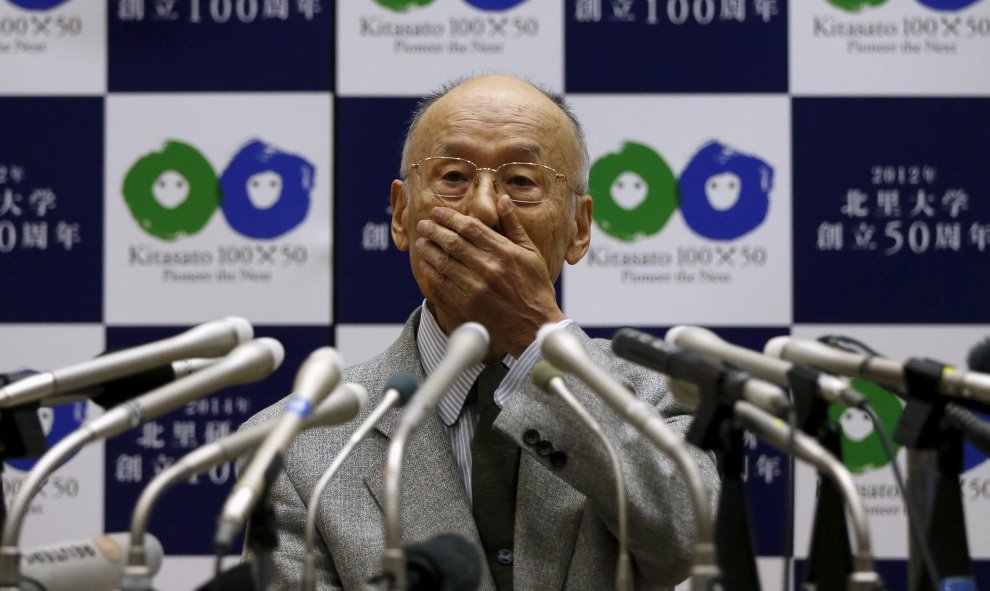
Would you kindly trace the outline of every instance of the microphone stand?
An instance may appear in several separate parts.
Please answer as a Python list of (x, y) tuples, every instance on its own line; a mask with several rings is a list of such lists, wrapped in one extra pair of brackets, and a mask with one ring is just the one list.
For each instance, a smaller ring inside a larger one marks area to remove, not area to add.
[[(939, 394), (939, 385), (946, 366), (934, 361), (925, 359), (909, 359), (904, 366), (906, 405), (894, 436), (895, 440), (909, 449), (909, 453), (927, 450), (934, 450), (936, 458), (935, 493), (929, 505), (927, 498), (915, 498), (915, 506), (928, 507), (927, 537), (941, 581), (931, 581), (932, 577), (924, 563), (917, 560), (918, 549), (912, 544), (910, 556), (909, 589), (917, 591), (950, 582), (961, 585), (968, 584), (975, 589), (969, 552), (959, 478), (962, 471), (962, 433), (944, 419), (946, 403), (952, 399)], [(913, 495), (920, 492), (918, 487), (908, 485)], [(911, 471), (909, 479), (916, 475)]]
[(700, 402), (686, 437), (688, 442), (700, 448), (721, 452), (721, 490), (715, 526), (716, 557), (722, 576), (722, 588), (726, 591), (761, 591), (754, 554), (745, 495), (745, 483), (742, 477), (745, 465), (745, 449), (743, 443), (743, 431), (739, 429), (734, 419), (733, 405), (741, 396), (741, 389), (745, 378), (725, 380), (726, 376), (741, 375), (712, 366), (692, 381), (697, 385), (700, 395)]
[[(819, 469), (818, 474), (818, 492), (807, 564), (804, 587), (825, 591), (844, 590), (853, 568), (852, 553), (842, 494), (831, 479)], [(825, 449), (841, 460), (841, 440), (839, 427), (828, 420), (828, 403), (816, 394), (818, 371), (796, 363), (788, 373), (788, 382), (793, 396), (798, 426), (801, 430), (814, 436)]]

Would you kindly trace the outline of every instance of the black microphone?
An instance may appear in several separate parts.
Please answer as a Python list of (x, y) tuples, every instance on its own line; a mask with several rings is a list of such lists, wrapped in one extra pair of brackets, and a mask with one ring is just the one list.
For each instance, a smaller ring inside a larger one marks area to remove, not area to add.
[[(405, 563), (407, 582), (406, 591), (476, 591), (480, 585), (482, 572), (481, 554), (475, 546), (458, 534), (441, 534), (433, 538), (405, 547)], [(380, 591), (391, 588), (391, 577), (387, 575), (379, 575), (360, 588), (364, 591)]]

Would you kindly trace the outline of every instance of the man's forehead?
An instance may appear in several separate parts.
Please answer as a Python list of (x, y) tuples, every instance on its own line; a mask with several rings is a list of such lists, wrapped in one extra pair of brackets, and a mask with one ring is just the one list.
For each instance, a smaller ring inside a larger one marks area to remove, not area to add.
[[(539, 160), (546, 155), (547, 150), (540, 144), (516, 140), (504, 145), (499, 148), (499, 153), (514, 160), (524, 160), (528, 159)], [(480, 147), (478, 142), (463, 138), (459, 140), (434, 142), (431, 152), (441, 156), (460, 156), (477, 151)]]

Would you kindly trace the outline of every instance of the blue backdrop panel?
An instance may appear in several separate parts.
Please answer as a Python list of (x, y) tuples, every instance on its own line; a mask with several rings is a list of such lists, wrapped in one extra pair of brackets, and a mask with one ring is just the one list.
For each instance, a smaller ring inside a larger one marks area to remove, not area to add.
[(990, 202), (986, 198), (986, 154), (990, 153), (990, 99), (841, 98), (831, 99), (793, 99), (794, 198), (794, 321), (800, 323), (854, 322), (875, 323), (984, 323), (990, 321), (990, 312), (978, 270), (984, 268), (990, 254)]
[(787, 38), (787, 7), (785, 2), (701, 2), (649, 0), (645, 2), (568, 2), (566, 21), (566, 91), (574, 92), (787, 92), (788, 77)]
[[(133, 509), (141, 492), (157, 473), (196, 447), (210, 442), (238, 428), (242, 422), (260, 410), (291, 393), (296, 371), (306, 357), (317, 348), (333, 344), (329, 327), (282, 327), (256, 327), (256, 337), (266, 336), (275, 338), (285, 346), (286, 356), (281, 368), (259, 383), (232, 387), (186, 405), (182, 408), (107, 441), (105, 448), (105, 484), (106, 488), (105, 531), (128, 531)], [(155, 508), (148, 529), (161, 540), (167, 555), (213, 554), (212, 541), (221, 507), (236, 478), (233, 463), (228, 463), (176, 487), (164, 494)], [(107, 327), (107, 348), (124, 348), (171, 336), (181, 331), (181, 327)], [(237, 541), (230, 551), (237, 552), (240, 547)]]
[(103, 153), (104, 119), (102, 97), (25, 97), (21, 98), (0, 98), (0, 247), (0, 277), (4, 278), (3, 294), (0, 298), (0, 322), (101, 322), (103, 309)]
[(333, 8), (317, 1), (265, 2), (260, 1), (155, 3), (142, 2), (113, 2), (108, 12), (109, 86), (110, 91), (140, 91), (331, 90), (333, 77)]
[(389, 226), (391, 220), (389, 194), (390, 180), (398, 177), (404, 134), (416, 101), (412, 99), (370, 98), (338, 98), (335, 104), (337, 137), (341, 139), (340, 147), (335, 151), (336, 167), (335, 215), (336, 243), (334, 254), (334, 285), (340, 286), (335, 295), (335, 318), (338, 323), (403, 323), (412, 309), (423, 300), (411, 274), (408, 253), (398, 251), (392, 242)]

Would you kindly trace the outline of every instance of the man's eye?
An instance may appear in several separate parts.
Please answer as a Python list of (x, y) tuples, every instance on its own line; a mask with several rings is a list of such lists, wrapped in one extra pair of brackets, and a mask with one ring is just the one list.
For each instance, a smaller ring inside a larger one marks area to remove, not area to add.
[(458, 171), (449, 171), (442, 174), (443, 175), (439, 178), (443, 181), (451, 183), (465, 182), (468, 180), (468, 176)]
[(535, 181), (530, 178), (525, 176), (517, 175), (510, 178), (506, 180), (506, 184), (518, 187), (531, 187), (536, 185)]

